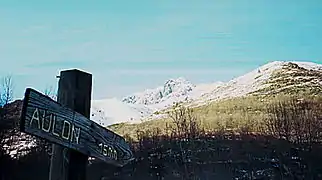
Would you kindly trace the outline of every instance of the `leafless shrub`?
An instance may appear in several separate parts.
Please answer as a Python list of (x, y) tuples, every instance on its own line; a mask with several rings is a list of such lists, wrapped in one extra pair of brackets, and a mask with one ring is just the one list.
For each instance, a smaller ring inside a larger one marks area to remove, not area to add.
[(12, 76), (7, 76), (3, 78), (2, 79), (2, 80), (0, 88), (0, 105), (3, 106), (7, 105), (7, 104), (13, 100), (13, 83)]
[(286, 101), (280, 101), (268, 107), (268, 111), (269, 117), (266, 122), (269, 132), (273, 135), (286, 140), (298, 143), (306, 143), (310, 144), (312, 143), (321, 141), (322, 120), (321, 101), (318, 99), (299, 99), (295, 97)]
[(194, 113), (192, 108), (181, 106), (183, 105), (177, 105), (173, 107), (173, 110), (168, 113), (169, 116), (175, 125), (175, 128), (172, 128), (172, 131), (175, 131), (175, 134), (177, 137), (186, 138), (190, 139), (195, 138), (199, 135), (201, 131), (200, 124), (197, 117)]
[(54, 100), (56, 100), (57, 96), (57, 93), (54, 92), (54, 90), (53, 86), (51, 86), (47, 87), (44, 91), (44, 94)]
[(10, 119), (9, 114), (10, 112), (8, 108), (8, 104), (13, 100), (13, 83), (12, 78), (11, 76), (7, 76), (2, 79), (2, 82), (0, 88), (0, 148), (1, 154), (5, 152), (4, 146), (5, 147), (10, 147), (11, 145), (12, 140), (11, 139), (14, 132), (15, 123), (14, 121)]

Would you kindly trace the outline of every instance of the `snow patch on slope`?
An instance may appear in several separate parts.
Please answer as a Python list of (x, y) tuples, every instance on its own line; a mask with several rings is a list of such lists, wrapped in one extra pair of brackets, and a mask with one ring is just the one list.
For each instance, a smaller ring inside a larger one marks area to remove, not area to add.
[(200, 98), (196, 100), (195, 104), (203, 105), (207, 102), (226, 98), (230, 98), (244, 96), (248, 94), (257, 90), (265, 87), (264, 82), (266, 82), (274, 71), (281, 68), (286, 63), (279, 61), (275, 61), (270, 63), (269, 63), (239, 77), (233, 79), (226, 83), (221, 84), (221, 85), (214, 89), (210, 92), (205, 94)]
[[(4, 145), (3, 147), (7, 154), (8, 154), (13, 158), (15, 158), (26, 155), (30, 152), (30, 149), (36, 146), (36, 140), (31, 136), (24, 133), (18, 132), (17, 132), (12, 135), (12, 136), (5, 139), (4, 140)], [(9, 144), (11, 145), (8, 145)]]
[(92, 115), (91, 119), (103, 126), (121, 122), (126, 122), (135, 123), (140, 122), (148, 117), (153, 118), (161, 116), (153, 114), (155, 112), (172, 106), (176, 102), (190, 102), (192, 101), (201, 95), (206, 93), (213, 88), (218, 86), (223, 83), (203, 84), (197, 86), (188, 81), (181, 77), (180, 78), (167, 80), (162, 87), (160, 86), (154, 89), (148, 89), (143, 92), (139, 93), (135, 93), (131, 95), (124, 97), (121, 101), (115, 98), (112, 99), (98, 100), (92, 102)]
[(92, 119), (106, 126), (114, 123), (125, 122), (142, 122), (140, 121), (147, 118), (152, 119), (162, 116), (153, 114), (154, 112), (162, 110), (172, 106), (176, 102), (186, 102), (193, 106), (200, 106), (210, 102), (222, 99), (245, 96), (252, 92), (259, 90), (268, 86), (265, 82), (270, 78), (274, 71), (283, 68), (283, 66), (291, 62), (296, 64), (306, 69), (318, 70), (322, 70), (322, 65), (314, 63), (308, 62), (284, 61), (273, 61), (258, 68), (246, 74), (226, 82), (219, 82), (207, 84), (203, 84), (195, 85), (183, 78), (173, 79), (166, 81), (163, 85), (153, 89), (148, 89), (143, 92), (134, 94), (124, 97), (121, 101), (116, 99), (110, 99), (97, 101), (93, 101), (92, 110), (93, 115)]
[(138, 93), (125, 97), (122, 101), (126, 103), (135, 104), (142, 104), (146, 105), (157, 104), (170, 99), (172, 98), (176, 98), (180, 97), (185, 96), (196, 86), (192, 84), (192, 83), (181, 77), (177, 79), (171, 79), (165, 82), (163, 86), (158, 87), (154, 89), (148, 89), (143, 92)]
[(299, 65), (299, 66), (309, 70), (317, 70), (322, 71), (322, 65), (320, 64), (315, 63), (311, 62), (297, 61), (289, 61), (289, 62)]
[(134, 122), (153, 113), (152, 110), (147, 107), (143, 105), (133, 105), (127, 104), (115, 98), (110, 99), (98, 100), (92, 101), (91, 116), (91, 120), (92, 120), (98, 123), (103, 126), (108, 126), (108, 125), (117, 123), (122, 122)]

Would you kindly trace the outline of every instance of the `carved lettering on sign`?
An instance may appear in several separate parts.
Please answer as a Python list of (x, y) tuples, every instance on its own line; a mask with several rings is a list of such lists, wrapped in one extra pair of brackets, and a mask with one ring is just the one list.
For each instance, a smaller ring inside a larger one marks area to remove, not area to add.
[(129, 146), (122, 137), (92, 121), (88, 118), (74, 110), (63, 105), (40, 93), (35, 90), (28, 88), (25, 93), (24, 101), (21, 113), (20, 124), (20, 130), (24, 132), (44, 139), (55, 144), (57, 144), (69, 149), (72, 149), (86, 155), (105, 161), (105, 162), (119, 166), (123, 166), (132, 160), (133, 160), (133, 155)]
[[(63, 139), (69, 140), (71, 130), (70, 126), (71, 128), (71, 123), (67, 121), (64, 120), (62, 130), (62, 134), (61, 134)], [(66, 126), (68, 123), (68, 127), (67, 130), (66, 130)], [(66, 136), (66, 131), (68, 132)]]
[[(46, 111), (44, 111), (42, 121), (42, 130), (48, 133), (49, 132), (50, 132), (51, 125), (53, 116), (51, 113), (49, 117), (49, 121), (47, 120), (45, 114), (46, 116)], [(46, 122), (45, 124), (46, 120), (48, 121), (47, 129), (45, 126)]]
[(56, 122), (56, 116), (54, 116), (53, 119), (52, 133), (54, 135), (58, 137), (59, 137), (59, 133), (55, 132)]
[(75, 128), (75, 126), (72, 126), (71, 140), (72, 138), (73, 140), (73, 136), (75, 136), (75, 140), (77, 144), (79, 144), (80, 130), (80, 128)]
[[(46, 110), (43, 110), (43, 112), (42, 117), (40, 113), (41, 111), (37, 108), (36, 107), (29, 123), (29, 127), (35, 126), (39, 129), (47, 133), (53, 134), (53, 135), (69, 141), (72, 142), (76, 142), (76, 144), (79, 144), (79, 141), (81, 129), (79, 127), (75, 127), (75, 125), (69, 121), (61, 119), (57, 120), (57, 116), (53, 114), (49, 114)], [(60, 131), (58, 130), (61, 129)]]
[(32, 124), (34, 121), (35, 120), (36, 120), (38, 124), (37, 125), (40, 130), (39, 113), (38, 108), (36, 108), (34, 112), (30, 121), (30, 124), (28, 125), (32, 126)]
[(113, 148), (110, 146), (106, 145), (102, 143), (99, 144), (99, 145), (101, 152), (103, 155), (111, 158), (115, 160), (117, 160), (117, 151)]

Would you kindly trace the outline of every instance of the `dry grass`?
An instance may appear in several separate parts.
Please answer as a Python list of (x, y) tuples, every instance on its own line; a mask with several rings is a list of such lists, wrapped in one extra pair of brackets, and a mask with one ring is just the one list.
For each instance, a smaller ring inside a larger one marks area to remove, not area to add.
[[(322, 71), (304, 69), (293, 63), (289, 63), (282, 68), (273, 73), (270, 79), (265, 83), (270, 85), (269, 86), (248, 95), (249, 96), (211, 102), (210, 104), (195, 108), (193, 110), (199, 121), (202, 129), (213, 132), (223, 130), (244, 131), (259, 132), (265, 130), (265, 121), (268, 117), (267, 108), (278, 102), (287, 102), (294, 98), (301, 99), (310, 99), (321, 102), (322, 98), (322, 87), (320, 83), (322, 80)], [(107, 127), (121, 135), (128, 135), (133, 138), (136, 138), (137, 131), (141, 131), (152, 130), (157, 128), (161, 129), (161, 133), (167, 133), (166, 127), (169, 126), (174, 125), (170, 118), (163, 119), (148, 121), (138, 124), (130, 124), (122, 123)], [(156, 113), (165, 113), (170, 110), (165, 110)]]
[[(243, 97), (213, 102), (210, 105), (198, 107), (193, 109), (194, 114), (197, 116), (200, 123), (201, 128), (207, 131), (211, 132), (223, 130), (243, 131), (252, 132), (259, 132), (265, 130), (265, 121), (268, 117), (267, 108), (271, 105), (277, 102), (285, 102), (293, 98), (302, 99), (306, 99), (306, 98), (322, 102), (322, 95), (311, 95), (304, 93), (300, 93), (298, 94), (282, 94), (267, 96), (256, 96), (252, 95), (247, 97)], [(167, 126), (174, 125), (170, 118), (166, 118), (164, 119), (148, 121), (137, 124), (132, 124), (122, 123), (109, 126), (108, 128), (121, 135), (128, 135), (136, 140), (137, 131), (141, 131), (152, 130), (158, 128), (160, 129), (162, 134), (167, 134)]]

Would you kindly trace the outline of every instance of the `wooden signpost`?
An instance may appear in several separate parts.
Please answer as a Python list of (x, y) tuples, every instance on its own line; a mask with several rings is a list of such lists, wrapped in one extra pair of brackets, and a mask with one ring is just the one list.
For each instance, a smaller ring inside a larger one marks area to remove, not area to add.
[(103, 127), (93, 121), (89, 120), (91, 85), (91, 75), (78, 70), (61, 71), (59, 83), (58, 98), (57, 102), (37, 91), (31, 88), (26, 89), (20, 123), (20, 130), (27, 133), (47, 140), (55, 144), (53, 147), (53, 154), (50, 171), (50, 180), (81, 179), (85, 179), (85, 173), (88, 157), (93, 157), (117, 166), (123, 166), (134, 158), (129, 146), (122, 137)]

